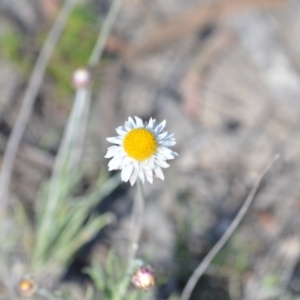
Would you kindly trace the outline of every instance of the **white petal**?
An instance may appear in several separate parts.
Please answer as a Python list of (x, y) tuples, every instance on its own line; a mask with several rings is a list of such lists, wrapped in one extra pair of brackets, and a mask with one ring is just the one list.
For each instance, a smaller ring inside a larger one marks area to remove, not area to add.
[(132, 128), (130, 126), (129, 122), (126, 121), (124, 125), (125, 129), (127, 132), (131, 130)]
[(132, 159), (130, 157), (126, 156), (122, 158), (122, 162), (120, 167), (123, 168), (130, 164), (132, 164)]
[(130, 117), (129, 116), (128, 121), (126, 121), (124, 125), (126, 130), (129, 131), (132, 129), (134, 129), (136, 125), (135, 124), (132, 118)]
[(175, 140), (174, 135), (173, 133), (168, 133), (168, 135), (164, 138), (167, 139), (171, 139), (172, 137), (172, 140)]
[(126, 157), (127, 155), (127, 154), (124, 150), (122, 146), (121, 147), (120, 146), (121, 150), (119, 155), (122, 157)]
[(144, 167), (142, 168), (149, 169), (153, 169), (155, 167), (154, 162), (154, 158), (155, 157), (151, 158), (141, 163), (141, 165)]
[(161, 146), (170, 147), (176, 145), (176, 142), (171, 140), (165, 140), (167, 141), (163, 141), (159, 143)]
[(153, 182), (153, 172), (151, 171), (147, 171), (149, 170), (145, 171), (146, 177), (148, 182), (152, 184)]
[(128, 119), (129, 126), (132, 128), (135, 128), (136, 126), (135, 122), (134, 121), (130, 116)]
[(174, 157), (179, 156), (178, 153), (177, 153), (173, 151), (172, 150), (172, 154)]
[(155, 129), (155, 132), (158, 134), (163, 130), (166, 124), (166, 120), (165, 120), (158, 125), (157, 126)]
[(137, 169), (134, 169), (134, 170), (130, 178), (130, 182), (131, 186), (133, 186), (137, 179), (137, 173), (138, 173)]
[(111, 158), (111, 157), (115, 156), (115, 154), (119, 152), (120, 150), (121, 152), (121, 147), (119, 146), (112, 146), (108, 148), (107, 151), (106, 155), (103, 157), (107, 158)]
[(156, 161), (157, 160), (161, 160), (165, 161), (166, 159), (166, 157), (159, 153), (156, 153), (155, 156)]
[(156, 160), (156, 165), (163, 168), (168, 168), (170, 165), (167, 163), (165, 162), (167, 161), (161, 160)]
[(117, 170), (121, 168), (120, 167), (122, 160), (119, 156), (116, 156), (110, 160), (108, 164), (109, 171), (113, 170)]
[(169, 149), (164, 147), (160, 147), (158, 151), (158, 153), (159, 153), (165, 157), (167, 159), (174, 159), (174, 156), (172, 154), (173, 151)]
[(138, 176), (142, 182), (143, 184), (145, 182), (145, 178), (143, 169), (141, 169), (143, 168), (139, 169), (138, 174)]
[(159, 179), (164, 180), (164, 175), (160, 167), (158, 167), (154, 169), (154, 171), (158, 178), (161, 178)]
[(136, 127), (144, 127), (144, 123), (143, 123), (142, 119), (139, 118), (135, 116), (136, 123)]
[(129, 164), (131, 165), (128, 165), (122, 169), (121, 175), (121, 179), (126, 182), (128, 181), (132, 174), (133, 170), (133, 165)]
[(135, 160), (133, 158), (133, 164), (135, 169), (138, 169), (139, 167), (139, 163)]
[(153, 169), (154, 168), (151, 168), (149, 164), (146, 162), (142, 162), (141, 164), (140, 162), (140, 167), (144, 170), (146, 171), (147, 169), (149, 171)]
[(152, 129), (154, 128), (156, 121), (155, 119), (151, 119), (153, 118), (151, 117), (147, 126), (147, 128)]
[(117, 129), (116, 127), (116, 132), (121, 136), (123, 136), (127, 134), (127, 131), (123, 129), (126, 129), (122, 127), (118, 127)]
[(158, 140), (163, 140), (168, 134), (167, 130), (166, 132), (164, 132), (158, 135)]
[(109, 143), (117, 144), (121, 145), (122, 144), (122, 140), (124, 140), (120, 137), (110, 137), (106, 139), (108, 140), (107, 141), (111, 142)]

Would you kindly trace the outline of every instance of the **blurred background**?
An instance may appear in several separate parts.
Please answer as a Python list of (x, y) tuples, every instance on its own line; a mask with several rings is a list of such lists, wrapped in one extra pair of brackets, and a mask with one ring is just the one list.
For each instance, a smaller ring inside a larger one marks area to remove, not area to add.
[[(155, 180), (153, 185), (144, 184), (146, 202), (144, 222), (138, 255), (153, 266), (157, 274), (157, 286), (147, 294), (147, 299), (160, 300), (179, 295), (192, 272), (227, 229), (246, 198), (256, 178), (277, 153), (281, 156), (261, 184), (253, 205), (227, 245), (221, 250), (199, 282), (191, 300), (213, 300), (300, 299), (300, 158), (300, 2), (296, 0), (167, 0), (163, 1), (123, 0), (100, 62), (93, 72), (92, 101), (84, 147), (84, 157), (94, 162), (81, 179), (76, 193), (80, 194), (95, 184), (97, 173), (107, 171), (107, 161), (104, 157), (108, 144), (106, 137), (115, 136), (115, 128), (123, 124), (129, 116), (138, 116), (146, 121), (152, 116), (159, 122), (167, 120), (166, 130), (174, 133), (177, 143), (174, 149), (179, 155), (165, 172), (165, 181)], [(74, 95), (71, 79), (74, 70), (86, 66), (102, 24), (111, 6), (111, 0), (82, 0), (77, 2), (51, 57), (15, 162), (10, 187), (10, 203), (22, 203), (31, 226), (35, 228), (36, 203), (42, 183), (49, 179), (67, 120), (72, 108)], [(14, 124), (37, 56), (50, 29), (63, 4), (61, 0), (0, 0), (0, 149), (1, 159)], [(98, 213), (112, 212), (116, 217), (115, 222), (101, 230), (79, 249), (64, 266), (59, 278), (59, 283), (67, 286), (76, 299), (83, 299), (83, 291), (91, 279), (82, 271), (94, 260), (104, 264), (109, 249), (113, 248), (120, 257), (124, 256), (134, 189), (125, 182), (106, 195), (96, 209)], [(18, 249), (10, 250), (21, 261)]]

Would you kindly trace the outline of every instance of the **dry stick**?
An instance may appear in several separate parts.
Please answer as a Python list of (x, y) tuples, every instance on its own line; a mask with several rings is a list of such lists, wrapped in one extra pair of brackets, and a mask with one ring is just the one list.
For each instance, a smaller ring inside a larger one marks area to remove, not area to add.
[(250, 206), (259, 187), (261, 181), (273, 164), (279, 157), (277, 154), (265, 169), (258, 177), (255, 182), (249, 194), (241, 208), (235, 218), (219, 241), (215, 245), (199, 265), (189, 279), (185, 287), (181, 296), (180, 300), (187, 300), (189, 299), (194, 288), (198, 281), (214, 258), (223, 247), (229, 239), (238, 226), (248, 210)]
[(96, 67), (101, 57), (111, 31), (112, 27), (114, 23), (121, 6), (122, 2), (122, 0), (114, 0), (112, 4), (108, 14), (104, 22), (98, 38), (88, 63), (89, 67), (93, 69), (94, 68)]
[(63, 7), (48, 36), (38, 57), (27, 89), (25, 93), (22, 105), (17, 119), (10, 136), (8, 142), (4, 155), (0, 175), (0, 212), (5, 216), (7, 211), (8, 201), (8, 188), (12, 173), (13, 166), (20, 143), (31, 113), (34, 102), (36, 98), (43, 79), (47, 64), (54, 49), (63, 30), (71, 12), (77, 0), (66, 0)]

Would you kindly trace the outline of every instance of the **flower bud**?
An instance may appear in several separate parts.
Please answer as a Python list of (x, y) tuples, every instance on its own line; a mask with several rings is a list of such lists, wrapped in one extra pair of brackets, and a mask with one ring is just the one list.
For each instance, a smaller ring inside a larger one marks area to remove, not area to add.
[(137, 289), (146, 291), (147, 290), (154, 286), (156, 280), (155, 275), (151, 267), (149, 266), (141, 266), (134, 272), (131, 279), (133, 284)]
[(23, 297), (30, 297), (35, 293), (37, 289), (37, 285), (34, 280), (31, 279), (27, 277), (25, 277), (21, 279), (17, 287), (18, 293)]
[(90, 74), (88, 70), (86, 69), (77, 69), (73, 74), (72, 80), (73, 84), (73, 86), (75, 89), (86, 88), (90, 83)]

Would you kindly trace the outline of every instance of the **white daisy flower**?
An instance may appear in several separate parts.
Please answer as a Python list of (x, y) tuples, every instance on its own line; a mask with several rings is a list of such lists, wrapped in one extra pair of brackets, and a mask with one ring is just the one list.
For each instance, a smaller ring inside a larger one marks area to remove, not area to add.
[(155, 126), (156, 120), (151, 118), (150, 118), (149, 122), (144, 124), (140, 118), (135, 117), (135, 122), (130, 116), (123, 127), (121, 126), (115, 129), (119, 136), (107, 138), (110, 143), (117, 144), (108, 148), (105, 158), (112, 158), (108, 164), (108, 171), (122, 169), (121, 176), (122, 180), (126, 182), (130, 180), (131, 186), (135, 183), (138, 177), (144, 183), (145, 179), (152, 184), (154, 176), (164, 180), (164, 176), (161, 168), (167, 168), (169, 165), (166, 160), (174, 159), (179, 154), (167, 148), (176, 144), (174, 134), (163, 132), (166, 122), (166, 120)]

